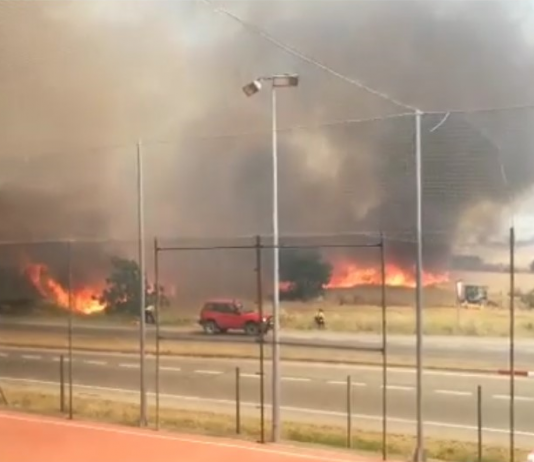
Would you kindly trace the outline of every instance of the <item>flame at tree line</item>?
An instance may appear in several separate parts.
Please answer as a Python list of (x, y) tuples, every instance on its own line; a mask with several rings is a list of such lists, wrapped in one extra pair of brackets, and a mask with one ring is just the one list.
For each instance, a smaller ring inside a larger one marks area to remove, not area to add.
[[(329, 289), (338, 289), (351, 288), (362, 285), (380, 285), (382, 281), (381, 268), (364, 267), (352, 262), (334, 262), (330, 283), (324, 288)], [(53, 277), (48, 267), (41, 263), (32, 263), (25, 267), (24, 272), (42, 297), (65, 309), (69, 310), (69, 296), (68, 289), (61, 284), (57, 279)], [(86, 314), (92, 314), (104, 311), (107, 307), (99, 301), (99, 296), (105, 283), (100, 285), (85, 286), (80, 288), (74, 288), (72, 294), (72, 307), (75, 312)], [(411, 272), (393, 264), (387, 264), (385, 268), (386, 286), (415, 287), (415, 272)], [(449, 282), (449, 273), (435, 273), (425, 272), (423, 276), (423, 285), (427, 286), (445, 283)], [(281, 282), (281, 287), (284, 288), (284, 282)]]
[[(51, 274), (47, 266), (43, 264), (30, 264), (25, 268), (25, 272), (36, 289), (42, 297), (56, 304), (60, 307), (69, 310), (69, 291), (58, 282)], [(98, 294), (102, 291), (97, 288), (98, 287), (85, 287), (73, 289), (72, 294), (72, 309), (77, 312), (87, 314), (91, 314), (104, 311), (106, 306), (98, 301)]]
[[(337, 262), (333, 267), (330, 283), (325, 287), (328, 289), (337, 289), (350, 288), (361, 285), (382, 285), (382, 273), (381, 268), (362, 267), (352, 262)], [(407, 287), (412, 288), (416, 286), (415, 271), (408, 271), (394, 264), (385, 264), (385, 284), (388, 286)], [(425, 271), (422, 278), (424, 286), (428, 286), (446, 283), (450, 281), (449, 273), (434, 273)]]

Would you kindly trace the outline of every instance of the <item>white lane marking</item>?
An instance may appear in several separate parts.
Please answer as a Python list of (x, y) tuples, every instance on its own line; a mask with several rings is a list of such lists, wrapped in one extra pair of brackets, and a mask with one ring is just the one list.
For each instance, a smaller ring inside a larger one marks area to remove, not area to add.
[[(452, 371), (432, 369), (424, 369), (422, 373), (426, 376), (439, 376), (465, 378), (476, 378), (495, 381), (509, 381), (509, 376), (496, 374), (496, 370), (491, 369), (486, 372), (470, 372)], [(372, 373), (381, 373), (382, 369), (378, 366), (341, 363), (332, 364), (330, 363), (304, 363), (297, 361), (291, 361), (292, 365), (296, 367), (300, 367), (304, 365), (308, 368), (331, 370), (338, 369), (360, 371), (368, 371)], [(388, 374), (416, 374), (416, 369), (404, 366), (405, 367), (392, 367), (388, 368)], [(133, 354), (125, 353), (113, 353), (93, 352), (93, 355), (118, 358), (124, 358), (133, 357)], [(2, 349), (10, 351), (28, 351), (28, 348), (15, 347), (9, 346), (2, 346)], [(37, 348), (35, 351), (51, 353), (56, 353), (56, 349), (44, 348)], [(516, 382), (532, 381), (532, 376), (526, 377), (516, 376)], [(213, 362), (227, 363), (233, 360), (226, 358), (213, 358)], [(242, 359), (237, 358), (241, 361), (250, 363), (250, 360)], [(187, 361), (194, 361), (196, 358), (186, 358)], [(147, 360), (154, 360), (152, 356), (147, 356)], [(527, 350), (534, 353), (534, 349)], [(56, 362), (60, 359), (52, 359)], [(68, 361), (67, 356), (64, 361)]]
[(447, 395), (458, 396), (471, 396), (474, 394), (471, 392), (466, 391), (448, 390), (442, 390), (438, 389), (433, 391), (437, 394)]
[(40, 355), (22, 355), (20, 356), (24, 359), (33, 360), (38, 360), (42, 358)]
[(90, 365), (96, 365), (103, 366), (109, 364), (105, 361), (93, 360), (86, 360), (82, 362)]
[[(435, 369), (424, 369), (422, 373), (426, 376), (441, 376), (465, 378), (477, 378), (489, 380), (505, 381), (509, 381), (509, 376), (498, 375), (495, 368), (487, 371), (473, 372), (452, 371)], [(336, 369), (373, 372), (382, 374), (382, 370), (380, 366), (362, 365), (347, 363), (304, 363), (301, 361), (291, 361), (291, 366), (300, 367), (304, 366), (308, 368), (331, 370)], [(388, 367), (388, 374), (415, 374), (417, 369), (404, 366), (400, 367)], [(113, 352), (109, 353), (97, 352), (93, 352), (94, 355), (125, 358), (135, 356), (130, 353), (121, 353)], [(2, 349), (10, 351), (28, 351), (28, 348), (24, 348), (13, 346), (2, 346)], [(232, 358), (212, 358), (211, 360), (215, 362), (225, 363), (232, 362)], [(48, 353), (56, 353), (54, 348), (36, 348), (35, 351), (44, 351)], [(525, 377), (517, 376), (515, 381), (530, 381), (532, 377)], [(252, 363), (253, 361), (245, 359), (237, 358), (240, 362)], [(183, 358), (180, 360), (192, 361), (203, 358)], [(111, 329), (113, 327), (107, 326), (102, 326), (101, 328)], [(528, 348), (528, 351), (534, 353), (534, 348)], [(152, 356), (147, 356), (147, 360), (154, 360)], [(522, 349), (527, 352), (527, 347)]]
[[(515, 401), (521, 401), (534, 402), (534, 397), (531, 397), (517, 396), (517, 394), (514, 398)], [(493, 400), (494, 399), (501, 400), (511, 400), (511, 396), (509, 395), (492, 395)]]
[(224, 372), (219, 371), (209, 370), (196, 370), (193, 372), (197, 374), (208, 375), (220, 375)]
[(0, 352), (0, 357), (6, 357), (9, 355), (6, 353)]
[[(343, 385), (347, 386), (347, 381), (328, 381), (327, 384), (336, 385)], [(368, 385), (362, 382), (352, 382), (352, 386), (355, 387), (364, 387)]]
[[(189, 396), (166, 394), (160, 394), (160, 397), (171, 399), (188, 401), (209, 402), (228, 405), (234, 407), (235, 405), (235, 400), (228, 400), (193, 396)], [(289, 411), (298, 412), (307, 414), (324, 415), (346, 418), (346, 412), (321, 410), (286, 406), (281, 406), (281, 409)], [(125, 394), (138, 395), (138, 390), (85, 385), (76, 383), (75, 386), (80, 389), (97, 390)], [(447, 423), (432, 421), (425, 421), (425, 425), (444, 428), (474, 431), (478, 431), (478, 426)], [(30, 383), (48, 385), (53, 386), (55, 390), (59, 384), (58, 382), (32, 379), (23, 379), (1, 376), (0, 380), (23, 383)], [(358, 418), (363, 420), (382, 421), (382, 416), (362, 414), (353, 414), (353, 417)], [(415, 425), (417, 421), (408, 419), (395, 417), (390, 417), (387, 421), (399, 423)], [(487, 432), (501, 434), (509, 434), (509, 429), (505, 428), (500, 428), (484, 427), (483, 430)], [(534, 432), (516, 430), (516, 435), (528, 437), (534, 437)], [(242, 405), (255, 408), (259, 406), (259, 402), (242, 402)], [(147, 392), (147, 395), (154, 396), (154, 392)], [(272, 407), (268, 404), (265, 404), (266, 407)]]
[(308, 382), (312, 380), (310, 378), (298, 377), (281, 377), (281, 380), (284, 381), (303, 382)]
[[(414, 389), (415, 388), (410, 386), (392, 385), (386, 385), (386, 389), (390, 390), (403, 391), (413, 391)], [(383, 389), (383, 385), (379, 388)]]
[(243, 378), (253, 378), (258, 379), (262, 376), (258, 373), (242, 373), (240, 376)]
[(171, 371), (180, 372), (181, 370), (181, 368), (177, 367), (170, 367), (162, 366), (161, 365), (160, 370), (165, 371)]
[[(476, 378), (494, 380), (500, 381), (507, 380), (509, 381), (509, 377), (496, 374), (496, 369), (490, 369), (486, 372), (472, 372), (452, 371), (433, 369), (423, 369), (423, 375), (428, 376), (439, 376), (465, 378)], [(311, 367), (319, 369), (349, 369), (357, 371), (367, 371), (373, 373), (381, 373), (382, 369), (378, 366), (372, 366), (348, 364), (330, 364), (326, 363), (320, 364), (315, 364), (306, 364), (306, 367)], [(416, 369), (414, 368), (402, 367), (388, 367), (388, 374), (405, 374), (416, 375)], [(515, 380), (522, 381), (528, 380), (528, 377), (522, 377), (518, 376)]]
[(126, 368), (139, 368), (140, 366), (139, 364), (133, 363), (119, 363), (119, 367)]

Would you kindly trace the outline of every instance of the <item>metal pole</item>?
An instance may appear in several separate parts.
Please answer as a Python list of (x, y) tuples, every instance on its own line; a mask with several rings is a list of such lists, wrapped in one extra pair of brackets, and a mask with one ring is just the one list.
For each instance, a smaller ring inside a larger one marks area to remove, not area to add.
[(460, 307), (461, 309), (460, 303), (457, 296), (456, 303), (456, 326), (458, 335), (460, 335), (461, 331), (461, 320)]
[(72, 278), (72, 243), (70, 240), (68, 243), (68, 362), (69, 360), (68, 369), (69, 402), (69, 419), (73, 420), (73, 312), (72, 293), (73, 289)]
[(509, 458), (510, 462), (514, 462), (515, 456), (515, 229), (513, 225), (510, 229), (510, 352), (510, 356), (509, 360), (510, 364), (510, 419), (510, 454)]
[(159, 278), (159, 247), (157, 237), (154, 240), (154, 261), (155, 299), (156, 331), (156, 339), (155, 378), (156, 409), (155, 411), (156, 415), (156, 429), (159, 429), (160, 399), (160, 301)]
[[(260, 330), (259, 354), (260, 380), (260, 442), (265, 444), (265, 363), (264, 365), (265, 359), (264, 349), (265, 345), (264, 340), (264, 331)], [(256, 256), (257, 292), (257, 300), (260, 319), (261, 317), (262, 321), (264, 317), (263, 306), (263, 288), (262, 265), (262, 259), (261, 236), (256, 236)]]
[(477, 388), (477, 424), (478, 436), (477, 440), (478, 446), (478, 462), (482, 462), (482, 386), (479, 385)]
[(145, 371), (145, 339), (146, 335), (145, 314), (145, 253), (144, 245), (145, 241), (144, 228), (144, 206), (143, 163), (141, 141), (137, 142), (137, 165), (138, 181), (137, 185), (138, 199), (138, 242), (139, 264), (139, 292), (140, 307), (139, 305), (140, 322), (139, 342), (140, 350), (140, 425), (142, 427), (147, 426), (147, 411), (146, 394)]
[(65, 387), (64, 366), (64, 355), (60, 355), (60, 369), (59, 373), (60, 377), (60, 412), (63, 413), (65, 412)]
[(387, 460), (387, 414), (388, 410), (387, 405), (387, 384), (388, 380), (387, 367), (388, 360), (387, 351), (387, 321), (386, 298), (386, 281), (385, 258), (385, 242), (383, 232), (381, 235), (380, 255), (381, 263), (381, 305), (382, 327), (382, 354), (383, 358), (382, 371), (382, 413), (382, 456), (383, 460)]
[(347, 378), (347, 395), (346, 399), (347, 413), (347, 447), (351, 449), (352, 443), (352, 379), (350, 375)]
[(277, 140), (277, 118), (276, 95), (276, 89), (273, 84), (271, 92), (272, 96), (272, 150), (273, 184), (273, 255), (274, 259), (273, 268), (273, 322), (272, 375), (273, 384), (272, 403), (272, 438), (273, 442), (278, 442), (280, 438), (280, 403), (281, 399), (280, 372), (280, 347), (279, 342), (280, 338), (279, 287), (279, 234), (278, 211), (278, 163)]
[(240, 380), (240, 369), (238, 366), (235, 371), (235, 394), (236, 416), (236, 434), (240, 435), (241, 431), (241, 408), (240, 403), (241, 405)]
[(424, 449), (422, 399), (423, 390), (422, 381), (422, 371), (423, 367), (422, 362), (423, 336), (423, 304), (422, 281), (423, 268), (422, 249), (422, 196), (421, 137), (421, 123), (422, 113), (418, 109), (415, 116), (415, 158), (416, 180), (416, 240), (417, 244), (416, 277), (416, 409), (417, 431), (417, 443), (414, 458), (414, 462), (423, 462), (425, 459)]

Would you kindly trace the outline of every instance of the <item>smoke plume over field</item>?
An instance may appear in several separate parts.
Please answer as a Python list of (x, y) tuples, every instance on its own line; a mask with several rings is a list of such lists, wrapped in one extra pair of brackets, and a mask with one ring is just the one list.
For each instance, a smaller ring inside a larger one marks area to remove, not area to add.
[[(240, 87), (260, 74), (296, 71), (302, 76), (300, 88), (279, 92), (280, 127), (313, 126), (317, 128), (280, 132), (280, 169), (281, 227), (284, 233), (344, 233), (385, 231), (391, 240), (413, 241), (414, 205), (414, 117), (324, 127), (320, 125), (336, 120), (380, 117), (408, 111), (287, 54), (201, 2), (130, 1), (94, 1), (2, 2), (0, 9), (0, 240), (15, 241), (68, 238), (89, 239), (133, 239), (136, 232), (136, 140), (144, 140), (147, 233), (151, 236), (231, 236), (270, 232), (270, 168), (269, 101), (267, 92), (247, 100)], [(532, 37), (528, 36), (533, 15), (528, 2), (326, 1), (288, 1), (217, 2), (341, 73), (391, 95), (396, 99), (428, 111), (534, 103), (534, 58)], [(444, 259), (462, 229), (461, 238), (491, 236), (496, 214), (514, 197), (529, 188), (534, 179), (533, 139), (534, 110), (452, 115), (434, 132), (445, 113), (423, 117), (424, 222), (428, 242), (436, 245), (431, 261)], [(397, 242), (390, 247), (398, 259), (411, 259), (411, 248)], [(214, 137), (214, 134), (249, 133), (240, 137)]]

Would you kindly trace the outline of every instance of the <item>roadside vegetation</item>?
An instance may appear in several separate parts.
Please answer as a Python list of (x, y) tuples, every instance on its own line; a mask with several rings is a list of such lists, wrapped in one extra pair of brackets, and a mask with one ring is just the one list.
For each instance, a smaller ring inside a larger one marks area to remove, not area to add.
[[(381, 334), (382, 330), (381, 309), (376, 306), (362, 305), (334, 304), (327, 300), (313, 303), (291, 302), (281, 302), (281, 326), (286, 329), (303, 330), (315, 330), (313, 316), (319, 308), (324, 309), (328, 331), (373, 334)], [(491, 337), (507, 337), (509, 333), (509, 310), (495, 308), (475, 309), (457, 309), (449, 307), (426, 308), (424, 312), (424, 335)], [(198, 330), (198, 316), (200, 305), (183, 305), (177, 306), (161, 307), (160, 323), (165, 327), (185, 328), (189, 330)], [(410, 307), (389, 305), (387, 309), (387, 328), (389, 334), (412, 335), (415, 331), (415, 310)], [(136, 324), (137, 315), (121, 312), (108, 314), (102, 313), (90, 315), (75, 314), (75, 324), (113, 324), (126, 326)], [(16, 318), (36, 322), (47, 319), (59, 321), (67, 317), (65, 310), (46, 305), (35, 309), (30, 313)], [(534, 336), (534, 310), (516, 309), (516, 336), (526, 338)], [(271, 303), (265, 300), (264, 309), (269, 312)], [(245, 306), (255, 306), (254, 302), (245, 301)]]
[[(316, 328), (313, 319), (317, 310), (322, 309), (325, 314), (327, 331), (373, 334), (381, 334), (382, 329), (381, 306), (381, 288), (376, 286), (362, 286), (349, 289), (324, 290), (325, 286), (330, 279), (332, 268), (318, 253), (305, 250), (284, 250), (281, 254), (281, 324), (284, 329), (311, 330)], [(484, 337), (489, 336), (504, 337), (509, 335), (509, 297), (507, 292), (508, 282), (505, 274), (482, 273), (478, 276), (466, 274), (461, 275), (466, 279), (478, 281), (493, 288), (490, 307), (455, 307), (455, 292), (451, 287), (437, 286), (424, 288), (424, 334), (429, 335), (456, 335)], [(136, 261), (113, 257), (110, 263), (110, 271), (98, 300), (106, 307), (105, 311), (91, 314), (75, 313), (75, 323), (112, 323), (129, 326), (137, 321), (139, 312), (140, 271)], [(203, 300), (194, 301), (177, 298), (171, 299), (162, 285), (157, 288), (145, 283), (147, 305), (155, 305), (156, 291), (159, 291), (161, 325), (198, 329), (197, 319)], [(387, 311), (387, 329), (390, 334), (412, 335), (415, 331), (414, 289), (399, 287), (387, 287), (385, 292)], [(519, 275), (523, 278), (515, 293), (516, 311), (516, 336), (521, 337), (532, 337), (534, 333), (534, 292), (528, 289), (534, 280), (531, 273)], [(45, 300), (30, 307), (14, 307), (9, 313), (25, 319), (58, 318), (67, 317), (67, 311)], [(244, 305), (255, 308), (257, 301), (245, 298)], [(263, 307), (267, 313), (271, 308), (271, 302), (266, 297)]]
[[(213, 413), (162, 407), (160, 411), (160, 429), (164, 430), (224, 437), (236, 437), (235, 421), (226, 414)], [(133, 426), (138, 425), (139, 410), (137, 405), (109, 399), (99, 399), (88, 397), (76, 397), (74, 401), (74, 418)], [(291, 422), (284, 422), (282, 437), (285, 441), (316, 445), (341, 449), (347, 446), (346, 430), (342, 427)], [(4, 390), (10, 409), (49, 415), (59, 416), (59, 398), (55, 394), (35, 389), (8, 386)], [(477, 458), (477, 443), (426, 438), (427, 458), (431, 460), (454, 462), (471, 462)], [(382, 435), (377, 432), (363, 431), (353, 428), (352, 451), (372, 455), (379, 457), (382, 450)], [(389, 458), (411, 459), (414, 446), (414, 438), (409, 436), (389, 434), (387, 448)], [(239, 438), (258, 442), (260, 434), (259, 419), (243, 416)], [(507, 448), (485, 446), (483, 462), (507, 462), (509, 455)], [(527, 451), (517, 449), (516, 460), (526, 460)], [(153, 419), (155, 409), (151, 407), (148, 415)]]

